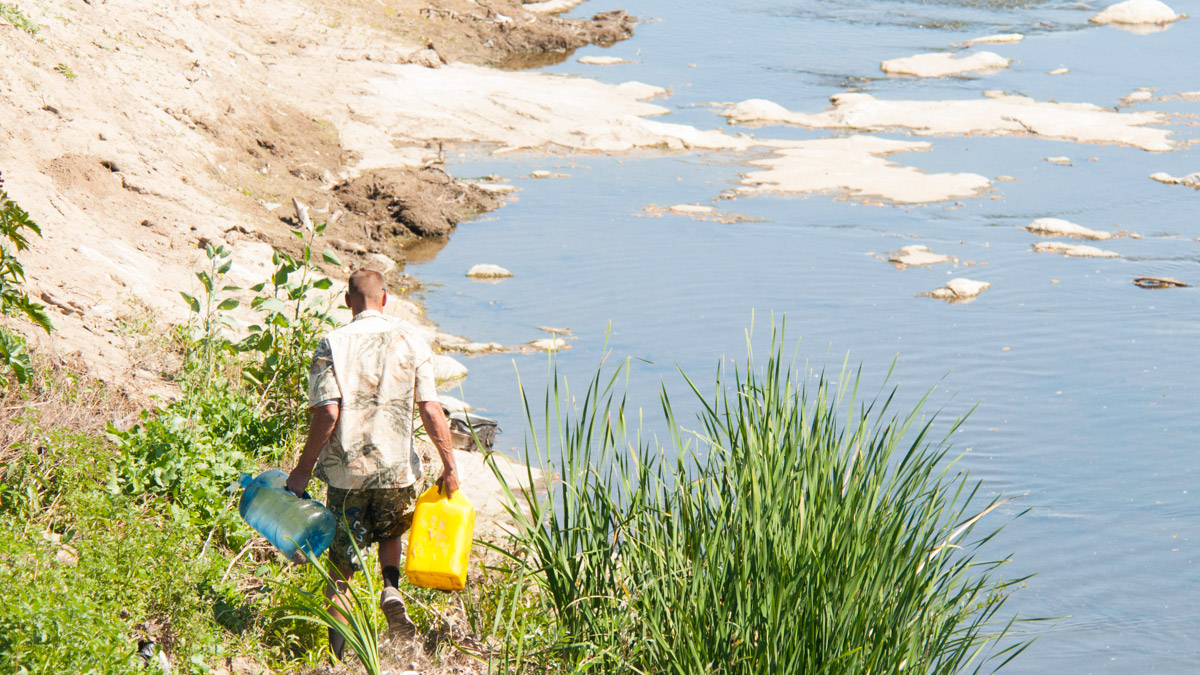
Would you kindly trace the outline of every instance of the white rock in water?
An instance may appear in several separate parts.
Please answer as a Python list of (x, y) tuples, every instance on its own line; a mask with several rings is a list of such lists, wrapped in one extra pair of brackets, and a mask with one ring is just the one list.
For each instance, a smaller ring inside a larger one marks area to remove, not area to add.
[(546, 170), (535, 170), (530, 173), (529, 178), (548, 178), (553, 176), (553, 172)]
[(636, 81), (629, 81), (616, 85), (616, 90), (621, 93), (638, 100), (648, 99), (667, 94), (667, 91), (665, 88)]
[(786, 121), (794, 114), (782, 106), (772, 101), (764, 99), (749, 99), (733, 105), (720, 114), (726, 117), (730, 123), (742, 122), (777, 121)]
[(477, 278), (506, 278), (514, 275), (508, 270), (495, 264), (477, 264), (468, 270), (466, 276)]
[(1200, 190), (1200, 171), (1180, 177), (1173, 176), (1164, 172), (1157, 172), (1150, 175), (1150, 178), (1166, 184), (1180, 184)]
[(452, 357), (442, 354), (433, 354), (432, 361), (435, 381), (439, 383), (452, 382), (465, 378), (468, 373), (467, 367)]
[(1121, 101), (1127, 104), (1150, 101), (1154, 100), (1154, 94), (1149, 90), (1141, 90), (1141, 89), (1122, 98)]
[(976, 71), (1007, 68), (1013, 59), (1003, 57), (991, 52), (980, 52), (960, 59), (955, 59), (952, 53), (937, 53), (923, 54), (910, 57), (883, 61), (880, 68), (886, 73), (912, 75), (919, 77), (934, 78)]
[(1002, 34), (990, 35), (972, 39), (967, 42), (967, 46), (984, 43), (1014, 43), (1022, 41), (1025, 35), (1019, 34), (1011, 33), (1009, 34)]
[(669, 212), (679, 215), (708, 214), (715, 212), (715, 207), (693, 204), (677, 204), (669, 207)]
[(569, 346), (566, 340), (561, 338), (545, 338), (531, 341), (525, 344), (529, 347), (537, 350), (550, 352), (555, 351), (569, 349)]
[(519, 190), (519, 188), (513, 185), (508, 184), (486, 183), (471, 183), (476, 187), (490, 193), (501, 194), (505, 194), (515, 192)]
[(1048, 75), (1052, 75), (1056, 76), (1060, 75), (1064, 75), (1070, 72), (1069, 68), (1061, 67), (1047, 72)]
[(577, 59), (578, 62), (587, 65), (597, 65), (601, 66), (633, 63), (630, 60), (612, 56), (585, 56)]
[(976, 297), (984, 290), (990, 288), (991, 284), (986, 282), (961, 278), (950, 279), (946, 285), (933, 291), (930, 295), (937, 298), (949, 300), (962, 300)]
[(475, 409), (466, 402), (451, 396), (444, 394), (439, 394), (438, 399), (444, 409), (450, 413), (461, 412), (470, 412)]
[(888, 252), (888, 261), (901, 266), (918, 266), (944, 263), (954, 261), (953, 257), (941, 254), (932, 253), (928, 247), (923, 245), (908, 245), (896, 251)]
[(1036, 252), (1047, 252), (1058, 253), (1070, 257), (1118, 258), (1121, 256), (1118, 253), (1090, 246), (1069, 244), (1062, 242), (1036, 242), (1033, 247)]
[(1102, 24), (1160, 24), (1173, 22), (1181, 17), (1168, 6), (1159, 0), (1125, 0), (1127, 1), (1110, 6), (1091, 19), (1092, 22)]
[(1039, 218), (1024, 228), (1032, 233), (1049, 236), (1062, 236), (1077, 237), (1096, 240), (1107, 240), (1113, 237), (1111, 233), (1093, 230), (1065, 220), (1056, 218)]
[(1071, 161), (1069, 157), (1063, 156), (1058, 156), (1056, 157), (1048, 157), (1044, 158), (1044, 161), (1060, 164), (1070, 164)]

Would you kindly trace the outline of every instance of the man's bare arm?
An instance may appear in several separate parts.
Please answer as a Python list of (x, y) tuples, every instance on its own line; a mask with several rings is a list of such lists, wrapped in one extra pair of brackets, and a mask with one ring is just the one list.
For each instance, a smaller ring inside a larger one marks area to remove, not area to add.
[(442, 461), (443, 469), (441, 476), (438, 481), (439, 488), (444, 489), (447, 496), (452, 496), (459, 488), (456, 464), (454, 453), (451, 443), (451, 436), (449, 427), (440, 403), (436, 401), (419, 401), (418, 408), (423, 424), (428, 436), (435, 446)]
[(287, 488), (298, 496), (302, 496), (311, 477), (313, 469), (320, 453), (330, 438), (339, 418), (340, 408), (337, 402), (312, 408), (309, 430), (305, 446), (295, 468), (290, 474), (286, 484)]

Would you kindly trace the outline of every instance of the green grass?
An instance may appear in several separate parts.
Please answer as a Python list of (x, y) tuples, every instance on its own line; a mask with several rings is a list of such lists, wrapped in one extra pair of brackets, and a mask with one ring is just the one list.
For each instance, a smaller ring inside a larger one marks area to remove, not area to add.
[(134, 657), (140, 639), (152, 639), (167, 650), (181, 672), (203, 671), (197, 664), (214, 662), (229, 654), (268, 655), (267, 622), (263, 621), (254, 596), (237, 589), (247, 578), (223, 576), (228, 565), (223, 555), (201, 555), (203, 532), (162, 516), (162, 503), (106, 494), (102, 489), (105, 459), (113, 449), (99, 437), (45, 429), (17, 459), (6, 466), (0, 508), (0, 582), (6, 590), (6, 601), (0, 605), (0, 668), (5, 672), (50, 672), (103, 673), (142, 672), (142, 663)]
[(60, 63), (55, 66), (53, 70), (63, 76), (67, 79), (72, 81), (77, 78), (77, 74), (72, 70), (70, 66), (64, 63)]
[(0, 18), (17, 28), (27, 33), (32, 36), (36, 36), (40, 30), (39, 26), (28, 19), (16, 4), (0, 3)]
[[(512, 499), (509, 507), (522, 526), (511, 561), (537, 582), (553, 613), (559, 635), (552, 649), (575, 669), (609, 673), (760, 674), (960, 673), (1000, 667), (1026, 646), (1011, 636), (1015, 620), (1000, 613), (1009, 592), (1024, 579), (1002, 580), (996, 569), (1007, 560), (977, 560), (978, 547), (998, 531), (975, 532), (981, 517), (1003, 502), (985, 500), (941, 440), (932, 439), (932, 420), (922, 422), (922, 407), (898, 415), (891, 412), (891, 396), (860, 404), (845, 372), (836, 390), (825, 379), (807, 388), (785, 357), (779, 340), (763, 363), (750, 358), (745, 370), (719, 371), (710, 395), (688, 380), (700, 411), (693, 433), (682, 432), (666, 392), (660, 395), (672, 447), (665, 448), (626, 428), (627, 404), (617, 385), (627, 366), (594, 378), (579, 397), (556, 379), (545, 399), (542, 438), (534, 437), (528, 459), (563, 477), (547, 494), (525, 492), (533, 513), (527, 517)], [(527, 658), (507, 659), (501, 670), (520, 671)], [(507, 629), (512, 643), (528, 632), (514, 624)], [(530, 430), (535, 428), (532, 406), (525, 397)]]

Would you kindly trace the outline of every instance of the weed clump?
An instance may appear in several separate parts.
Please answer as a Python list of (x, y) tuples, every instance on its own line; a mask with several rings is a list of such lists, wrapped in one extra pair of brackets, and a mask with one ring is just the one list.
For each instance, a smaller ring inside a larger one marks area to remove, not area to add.
[[(665, 390), (661, 398), (675, 452), (631, 436), (625, 422), (626, 401), (613, 387), (623, 368), (610, 376), (597, 373), (575, 409), (571, 392), (556, 380), (547, 396), (543, 440), (534, 435), (529, 460), (563, 476), (546, 494), (524, 489), (531, 513), (524, 513), (510, 490), (509, 511), (521, 526), (509, 564), (537, 585), (553, 621), (549, 634), (514, 621), (505, 627), (513, 638), (500, 658), (506, 667), (528, 657), (522, 651), (552, 652), (574, 666), (602, 672), (705, 673), (956, 673), (980, 666), (985, 656), (1005, 662), (1025, 647), (1008, 637), (1013, 624), (999, 613), (1016, 581), (997, 578), (995, 569), (1008, 560), (980, 561), (974, 555), (996, 530), (972, 539), (980, 518), (1004, 502), (977, 504), (978, 488), (963, 470), (955, 474), (945, 441), (930, 440), (932, 421), (919, 426), (921, 407), (899, 416), (890, 412), (891, 397), (859, 405), (854, 390), (832, 388), (823, 377), (814, 388), (801, 384), (776, 341), (764, 365), (751, 359), (745, 371), (717, 372), (715, 394), (705, 395), (688, 379), (700, 408), (695, 437), (684, 439)], [(536, 428), (526, 400), (529, 427)]]
[(40, 29), (38, 25), (27, 18), (17, 5), (8, 3), (0, 3), (0, 18), (16, 28), (32, 36), (36, 36)]

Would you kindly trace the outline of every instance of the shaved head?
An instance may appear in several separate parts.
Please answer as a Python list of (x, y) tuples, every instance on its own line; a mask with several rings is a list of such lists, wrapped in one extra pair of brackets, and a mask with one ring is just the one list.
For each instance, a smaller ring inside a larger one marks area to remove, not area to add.
[(348, 286), (347, 298), (352, 308), (357, 305), (365, 309), (378, 309), (382, 308), (386, 294), (383, 277), (378, 271), (367, 269), (359, 269), (350, 276)]

